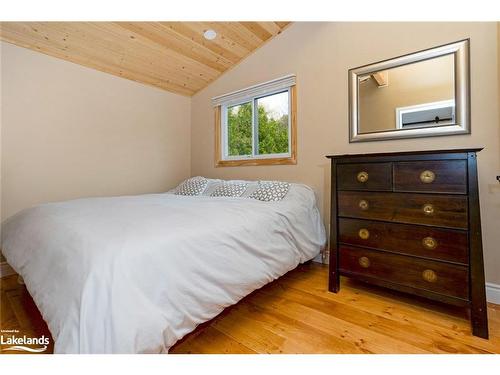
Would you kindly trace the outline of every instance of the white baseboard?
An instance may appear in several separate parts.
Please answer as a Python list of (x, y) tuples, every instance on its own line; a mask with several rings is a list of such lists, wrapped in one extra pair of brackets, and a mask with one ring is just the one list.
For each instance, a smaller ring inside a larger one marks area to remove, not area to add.
[(1, 263), (0, 264), (0, 278), (3, 277), (9, 276), (10, 275), (15, 274), (15, 272), (7, 262), (3, 262)]
[(498, 304), (500, 304), (500, 285), (491, 283), (486, 283), (486, 291), (487, 301), (491, 303)]

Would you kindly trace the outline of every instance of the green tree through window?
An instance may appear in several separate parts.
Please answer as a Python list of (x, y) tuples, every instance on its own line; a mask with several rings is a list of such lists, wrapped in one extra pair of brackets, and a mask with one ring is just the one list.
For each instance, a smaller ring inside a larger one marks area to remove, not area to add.
[(228, 152), (229, 156), (233, 156), (252, 155), (252, 103), (245, 103), (237, 106), (229, 107), (227, 111), (228, 117)]
[[(258, 150), (254, 150), (256, 154), (283, 154), (289, 152), (289, 137), (288, 92), (286, 92), (255, 100), (258, 113), (258, 121), (257, 128)], [(228, 156), (243, 156), (252, 155), (252, 102), (242, 104), (227, 108)], [(271, 99), (274, 97), (275, 101), (267, 99)], [(276, 98), (279, 94), (280, 98)]]
[(283, 115), (277, 119), (269, 117), (264, 106), (258, 105), (258, 116), (259, 120), (258, 125), (258, 141), (259, 147), (258, 154), (271, 154), (288, 153), (288, 115)]

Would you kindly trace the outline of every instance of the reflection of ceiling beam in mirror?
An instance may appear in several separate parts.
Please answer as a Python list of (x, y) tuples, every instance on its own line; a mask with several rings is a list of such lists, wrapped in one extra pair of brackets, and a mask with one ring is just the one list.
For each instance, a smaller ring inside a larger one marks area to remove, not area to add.
[(371, 75), (375, 80), (379, 88), (383, 87), (387, 87), (389, 83), (388, 82), (388, 70), (383, 70), (385, 71), (381, 71), (374, 73)]

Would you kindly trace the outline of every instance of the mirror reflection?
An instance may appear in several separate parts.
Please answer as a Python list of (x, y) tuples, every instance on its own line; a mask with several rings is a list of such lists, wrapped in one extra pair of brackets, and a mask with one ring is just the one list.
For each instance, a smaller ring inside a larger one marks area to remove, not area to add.
[(358, 92), (358, 133), (368, 133), (420, 128), (436, 127), (456, 124), (455, 111), (455, 54), (449, 54), (434, 58), (357, 76)]

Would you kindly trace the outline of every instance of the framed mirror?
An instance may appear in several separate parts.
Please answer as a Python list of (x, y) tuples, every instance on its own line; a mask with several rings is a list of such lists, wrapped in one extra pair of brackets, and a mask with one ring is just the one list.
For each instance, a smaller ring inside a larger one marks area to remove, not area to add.
[(470, 134), (469, 39), (356, 68), (349, 70), (349, 82), (350, 142), (368, 141), (463, 134)]

